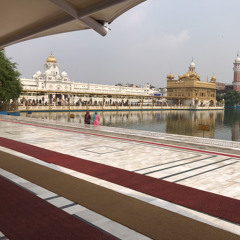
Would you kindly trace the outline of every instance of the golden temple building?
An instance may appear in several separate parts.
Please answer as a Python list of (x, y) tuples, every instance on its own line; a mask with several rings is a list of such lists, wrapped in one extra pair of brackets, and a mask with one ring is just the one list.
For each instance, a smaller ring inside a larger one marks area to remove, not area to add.
[(174, 79), (174, 75), (170, 73), (167, 77), (167, 88), (168, 104), (171, 105), (196, 106), (214, 106), (216, 103), (216, 77), (213, 75), (210, 82), (204, 82), (200, 81), (200, 77), (195, 71), (195, 63), (192, 61), (189, 67), (189, 71), (182, 76), (178, 75), (178, 79)]

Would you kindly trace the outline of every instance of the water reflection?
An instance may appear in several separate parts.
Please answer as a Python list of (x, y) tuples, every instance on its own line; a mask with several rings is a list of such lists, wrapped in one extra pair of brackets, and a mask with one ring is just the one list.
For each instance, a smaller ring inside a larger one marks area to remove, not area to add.
[(239, 134), (240, 116), (240, 109), (229, 109), (225, 111), (224, 125), (226, 125), (231, 126), (232, 134), (232, 141), (239, 141)]
[[(215, 122), (218, 115), (219, 119), (223, 119), (224, 113), (223, 111), (172, 111), (170, 115), (168, 115), (166, 123), (166, 131), (167, 133), (176, 134), (186, 135), (198, 137), (205, 137), (214, 138), (215, 128)], [(199, 130), (199, 125), (205, 125), (209, 127), (209, 131), (207, 131)]]
[[(205, 137), (226, 140), (239, 141), (239, 132), (240, 110), (230, 109), (223, 111), (192, 111), (176, 110), (154, 111), (147, 111), (139, 112), (141, 111), (117, 112), (99, 112), (100, 118), (100, 125), (111, 126), (125, 128), (159, 132), (185, 135), (201, 137)], [(47, 112), (43, 113), (31, 113), (33, 114), (22, 113), (23, 116), (38, 118), (60, 122), (67, 122), (84, 123), (84, 118), (85, 112), (70, 112), (72, 113), (64, 112)], [(209, 127), (209, 131), (198, 130), (199, 124), (208, 125)], [(94, 111), (90, 113), (93, 115)]]

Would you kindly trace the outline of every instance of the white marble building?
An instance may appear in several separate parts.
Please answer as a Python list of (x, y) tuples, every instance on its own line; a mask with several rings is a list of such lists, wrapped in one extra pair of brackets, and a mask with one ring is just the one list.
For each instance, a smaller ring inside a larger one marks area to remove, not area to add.
[(143, 87), (139, 87), (135, 86), (131, 87), (123, 86), (105, 85), (101, 84), (86, 83), (82, 83), (70, 81), (68, 74), (64, 71), (60, 74), (59, 65), (56, 60), (52, 54), (47, 59), (44, 65), (44, 74), (40, 71), (36, 72), (31, 79), (22, 78), (21, 81), (24, 90), (28, 90), (39, 91), (43, 92), (46, 91), (50, 91), (51, 93), (58, 92), (66, 92), (63, 95), (67, 93), (78, 93), (108, 93), (115, 94), (144, 95), (154, 95), (154, 93), (158, 93), (158, 90), (150, 88), (150, 84), (148, 83)]
[(44, 63), (44, 68), (45, 72), (43, 74), (40, 70), (35, 73), (31, 79), (22, 78), (21, 81), (24, 90), (38, 90), (59, 91), (71, 91), (72, 89), (72, 84), (73, 84), (70, 80), (67, 73), (64, 70), (60, 75), (59, 69), (59, 65), (54, 57), (52, 55), (48, 58), (47, 59), (45, 65)]

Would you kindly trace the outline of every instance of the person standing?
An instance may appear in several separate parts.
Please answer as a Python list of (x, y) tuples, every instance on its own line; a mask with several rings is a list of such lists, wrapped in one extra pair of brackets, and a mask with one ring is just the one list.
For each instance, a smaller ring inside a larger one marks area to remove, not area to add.
[(93, 117), (92, 123), (94, 124), (92, 125), (99, 125), (100, 117), (97, 112), (98, 111), (96, 111)]
[(88, 110), (85, 115), (84, 122), (86, 124), (90, 124), (91, 122), (91, 116)]

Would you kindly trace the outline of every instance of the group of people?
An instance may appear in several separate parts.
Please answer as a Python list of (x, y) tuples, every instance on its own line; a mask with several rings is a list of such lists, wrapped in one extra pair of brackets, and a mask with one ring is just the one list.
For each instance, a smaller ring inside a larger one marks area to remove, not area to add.
[(84, 122), (86, 124), (88, 124), (99, 125), (100, 117), (97, 112), (97, 110), (93, 116), (93, 117), (92, 119), (89, 111), (87, 111), (85, 115)]

